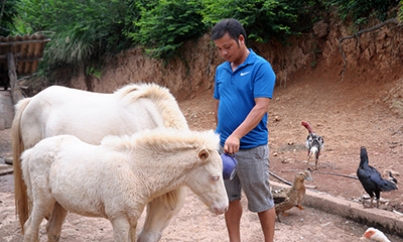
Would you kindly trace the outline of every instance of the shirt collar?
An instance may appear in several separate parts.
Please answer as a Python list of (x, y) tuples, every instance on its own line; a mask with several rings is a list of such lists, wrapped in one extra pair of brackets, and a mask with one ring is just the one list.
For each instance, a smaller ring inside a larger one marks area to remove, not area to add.
[[(250, 48), (248, 48), (250, 52), (247, 58), (246, 59), (235, 71), (236, 72), (241, 69), (245, 66), (246, 66), (253, 63), (255, 61), (256, 55), (254, 51)], [(230, 62), (226, 61), (225, 67), (231, 72), (232, 72), (232, 70)]]

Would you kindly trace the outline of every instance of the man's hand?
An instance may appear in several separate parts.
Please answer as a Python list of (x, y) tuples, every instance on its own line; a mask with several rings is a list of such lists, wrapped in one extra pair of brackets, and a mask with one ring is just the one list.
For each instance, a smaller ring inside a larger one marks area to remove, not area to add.
[(234, 154), (239, 151), (240, 147), (240, 138), (236, 137), (237, 136), (230, 135), (226, 140), (224, 146), (224, 152), (228, 154)]

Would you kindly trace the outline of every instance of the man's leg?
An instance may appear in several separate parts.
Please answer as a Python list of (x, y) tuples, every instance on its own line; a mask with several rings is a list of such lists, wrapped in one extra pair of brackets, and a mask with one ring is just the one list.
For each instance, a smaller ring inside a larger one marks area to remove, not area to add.
[(229, 236), (230, 242), (241, 242), (240, 227), (240, 222), (242, 214), (242, 205), (240, 201), (241, 200), (236, 200), (229, 203), (229, 207), (227, 212), (225, 213), (225, 217), (227, 229)]
[(263, 241), (268, 242), (273, 242), (274, 240), (275, 220), (276, 216), (275, 209), (274, 207), (270, 209), (263, 212), (258, 213), (258, 214), (262, 228), (265, 240)]

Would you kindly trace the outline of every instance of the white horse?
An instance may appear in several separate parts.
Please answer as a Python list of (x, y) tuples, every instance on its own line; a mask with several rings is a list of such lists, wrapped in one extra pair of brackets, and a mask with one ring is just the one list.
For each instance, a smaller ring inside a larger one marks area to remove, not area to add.
[(112, 223), (115, 241), (135, 241), (137, 222), (146, 204), (155, 198), (180, 187), (186, 185), (209, 207), (210, 211), (216, 214), (223, 214), (227, 209), (229, 203), (222, 174), (223, 168), (221, 157), (218, 152), (219, 146), (219, 136), (212, 131), (179, 131), (175, 129), (156, 129), (143, 131), (130, 136), (108, 136), (103, 139), (101, 145), (94, 145), (86, 143), (71, 135), (62, 135), (46, 138), (22, 154), (22, 169), (24, 181), (27, 185), (28, 198), (33, 201), (32, 211), (24, 227), (25, 231), (24, 242), (34, 242), (38, 240), (39, 227), (44, 217), (51, 212), (49, 223), (53, 223), (52, 230), (48, 230), (48, 241), (56, 241), (60, 238), (61, 228), (68, 211), (86, 216), (107, 218)]
[[(88, 143), (99, 144), (102, 138), (108, 135), (117, 135), (132, 134), (140, 130), (161, 127), (175, 128), (182, 130), (188, 130), (188, 124), (175, 99), (168, 89), (154, 84), (133, 84), (122, 87), (112, 94), (95, 93), (58, 86), (51, 86), (31, 98), (24, 98), (16, 104), (16, 112), (11, 129), (12, 135), (13, 161), (16, 211), (24, 234), (23, 226), (28, 217), (29, 207), (26, 191), (26, 186), (22, 178), (20, 163), (20, 155), (24, 150), (32, 147), (44, 138), (62, 134), (71, 134)], [(163, 231), (167, 226), (172, 217), (182, 208), (185, 194), (183, 189), (178, 188), (150, 202), (147, 207), (147, 213), (143, 229), (139, 237), (139, 241), (158, 241)]]

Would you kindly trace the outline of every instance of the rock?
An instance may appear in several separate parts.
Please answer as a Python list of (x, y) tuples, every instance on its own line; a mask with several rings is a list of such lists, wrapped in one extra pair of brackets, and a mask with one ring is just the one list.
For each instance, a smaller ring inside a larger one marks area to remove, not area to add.
[(320, 21), (314, 24), (313, 29), (314, 33), (320, 38), (324, 37), (328, 35), (328, 29), (329, 25), (323, 20)]
[(13, 163), (13, 159), (11, 157), (7, 157), (4, 159), (5, 163), (5, 164), (12, 165)]

